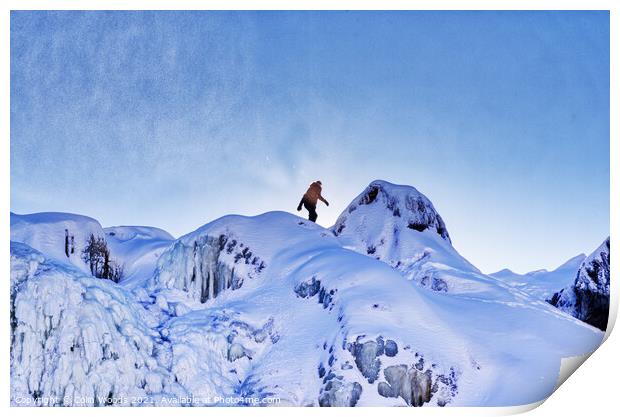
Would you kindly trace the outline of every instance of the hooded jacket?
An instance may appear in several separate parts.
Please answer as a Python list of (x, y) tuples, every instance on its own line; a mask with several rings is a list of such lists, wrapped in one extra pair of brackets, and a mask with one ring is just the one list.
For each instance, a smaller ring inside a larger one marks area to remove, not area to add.
[(306, 192), (302, 198), (302, 202), (306, 202), (308, 204), (312, 206), (316, 206), (318, 199), (327, 204), (329, 203), (323, 198), (321, 194), (322, 190), (321, 182), (316, 181), (311, 184)]

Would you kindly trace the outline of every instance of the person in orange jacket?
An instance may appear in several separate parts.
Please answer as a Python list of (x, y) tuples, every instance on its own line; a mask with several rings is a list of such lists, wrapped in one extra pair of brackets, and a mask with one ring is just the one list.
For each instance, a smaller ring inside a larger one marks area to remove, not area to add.
[(309, 214), (308, 219), (313, 222), (316, 222), (318, 215), (316, 211), (317, 202), (320, 200), (329, 206), (328, 201), (321, 196), (322, 189), (322, 185), (321, 181), (317, 180), (311, 184), (299, 203), (296, 211), (301, 211), (302, 205), (308, 210)]

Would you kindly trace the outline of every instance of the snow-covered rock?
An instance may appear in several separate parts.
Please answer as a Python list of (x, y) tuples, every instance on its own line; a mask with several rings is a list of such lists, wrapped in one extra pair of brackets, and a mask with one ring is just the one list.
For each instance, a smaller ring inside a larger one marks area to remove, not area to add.
[(397, 185), (378, 180), (372, 182), (363, 192), (352, 201), (339, 217), (331, 230), (343, 246), (384, 262), (397, 270), (408, 279), (421, 286), (440, 292), (463, 293), (483, 293), (497, 285), (497, 280), (483, 274), (457, 252), (451, 243), (446, 225), (428, 198), (413, 187), (404, 185)]
[(164, 395), (181, 395), (185, 392), (174, 382), (168, 369), (159, 363), (158, 353), (159, 334), (150, 328), (153, 322), (133, 296), (111, 281), (96, 279), (75, 268), (51, 259), (21, 243), (11, 242), (11, 396), (13, 405), (129, 405), (132, 399), (149, 397), (154, 401)]
[[(198, 230), (175, 241), (170, 250), (166, 251), (159, 259), (157, 273), (154, 277), (154, 285), (177, 289), (187, 293), (193, 299), (202, 303), (215, 298), (226, 290), (235, 290), (240, 288), (246, 279), (251, 279), (261, 274), (266, 265), (264, 259), (257, 255), (254, 248), (238, 237), (225, 226), (218, 228), (216, 224), (211, 224)], [(221, 220), (219, 224), (227, 225), (227, 220)]]
[(555, 292), (570, 285), (574, 280), (578, 269), (583, 261), (587, 257), (583, 253), (570, 259), (552, 271), (548, 271), (544, 269), (521, 274), (516, 273), (508, 269), (503, 269), (489, 275), (502, 281), (527, 293), (540, 300), (546, 300), (552, 297)]
[(607, 327), (609, 312), (610, 295), (609, 291), (610, 279), (610, 241), (608, 237), (598, 248), (583, 261), (577, 273), (573, 284), (554, 294), (549, 301), (552, 305), (569, 314), (604, 331)]
[[(347, 235), (343, 233), (345, 229), (358, 228), (363, 218), (381, 216), (390, 215), (395, 218), (392, 224), (420, 232), (428, 230), (438, 235), (447, 242), (451, 242), (445, 223), (428, 198), (413, 187), (393, 184), (386, 181), (376, 180), (371, 183), (345, 210), (337, 220), (333, 228), (336, 235)], [(355, 215), (351, 214), (358, 209), (363, 209)], [(378, 246), (390, 248), (384, 243)], [(359, 236), (363, 238), (368, 236)], [(393, 244), (397, 242), (388, 242)]]

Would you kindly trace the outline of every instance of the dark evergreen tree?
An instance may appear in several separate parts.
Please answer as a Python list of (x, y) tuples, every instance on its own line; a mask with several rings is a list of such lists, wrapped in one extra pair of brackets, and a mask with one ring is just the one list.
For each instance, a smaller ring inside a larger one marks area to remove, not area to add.
[(107, 243), (103, 237), (95, 237), (92, 233), (88, 239), (87, 244), (82, 253), (82, 258), (89, 266), (92, 275), (98, 278), (109, 279), (115, 282), (119, 282), (123, 275), (123, 268), (115, 263), (111, 258), (109, 248), (107, 247)]

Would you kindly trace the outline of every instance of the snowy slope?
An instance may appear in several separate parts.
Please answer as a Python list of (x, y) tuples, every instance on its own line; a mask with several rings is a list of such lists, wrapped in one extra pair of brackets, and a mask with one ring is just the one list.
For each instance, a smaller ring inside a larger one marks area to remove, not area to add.
[(609, 291), (610, 279), (610, 241), (608, 237), (598, 248), (583, 261), (572, 284), (554, 294), (549, 301), (553, 305), (563, 311), (604, 331), (607, 327), (609, 312), (610, 295)]
[[(445, 224), (429, 200), (413, 188), (375, 181), (352, 203), (331, 230), (284, 212), (270, 212), (256, 217), (224, 216), (176, 240), (158, 229), (131, 227), (105, 229), (109, 245), (135, 271), (119, 284), (89, 277), (67, 263), (57, 252), (41, 254), (22, 244), (12, 242), (12, 393), (29, 396), (69, 392), (117, 396), (146, 395), (159, 404), (171, 396), (190, 395), (203, 400), (191, 405), (268, 405), (276, 398), (289, 405), (427, 405), (519, 405), (547, 398), (554, 388), (561, 358), (591, 352), (599, 346), (604, 333), (496, 278), (482, 274), (453, 248)], [(161, 251), (155, 268), (152, 261)]]
[[(321, 227), (285, 213), (268, 213), (255, 217), (227, 216), (179, 239), (160, 259), (159, 269), (152, 282), (151, 292), (172, 318), (164, 327), (166, 336), (183, 352), (173, 358), (173, 371), (177, 377), (189, 371), (185, 378), (205, 394), (214, 389), (230, 393), (248, 392), (260, 396), (276, 396), (293, 405), (408, 405), (515, 405), (541, 400), (553, 391), (561, 358), (595, 350), (602, 338), (602, 333), (487, 276), (469, 278), (479, 287), (474, 291), (440, 292), (427, 290), (404, 279), (400, 271), (378, 260), (344, 248), (336, 237)], [(468, 277), (476, 270), (471, 267), (461, 273)], [(225, 383), (213, 374), (229, 375)], [(449, 271), (455, 281), (459, 274)], [(447, 262), (447, 246), (442, 254)]]
[(11, 241), (24, 243), (35, 249), (60, 262), (72, 265), (85, 272), (89, 272), (89, 268), (81, 257), (82, 251), (91, 233), (97, 237), (104, 237), (104, 231), (97, 220), (81, 215), (66, 213), (48, 212), (23, 215), (11, 213), (10, 218), (10, 231)]
[[(254, 218), (227, 216), (179, 239), (169, 253), (162, 255), (159, 273), (154, 279), (154, 292), (160, 300), (165, 299), (171, 310), (193, 311), (170, 321), (166, 329), (170, 340), (180, 339), (192, 342), (192, 349), (183, 348), (178, 365), (175, 356), (173, 369), (192, 373), (184, 377), (207, 395), (216, 387), (229, 395), (245, 391), (261, 396), (275, 395), (290, 405), (370, 405), (405, 404), (403, 399), (386, 399), (377, 393), (378, 379), (384, 381), (379, 368), (419, 362), (419, 371), (408, 365), (409, 376), (402, 378), (429, 389), (435, 384), (436, 395), (427, 394), (434, 404), (450, 402), (456, 394), (455, 381), (449, 364), (463, 362), (465, 372), (472, 371), (467, 354), (450, 342), (450, 360), (440, 361), (442, 352), (433, 352), (434, 339), (422, 335), (412, 322), (424, 322), (446, 341), (451, 339), (451, 333), (427, 311), (421, 298), (386, 265), (342, 248), (332, 234), (316, 225), (285, 213), (268, 213)], [(388, 340), (401, 351), (392, 357), (383, 353)], [(217, 374), (229, 375), (228, 385), (212, 381)], [(410, 298), (395, 297), (401, 291), (410, 292)], [(413, 347), (402, 340), (415, 340)], [(195, 341), (210, 340), (206, 345)], [(227, 324), (222, 331), (220, 323)]]
[(551, 271), (543, 270), (534, 271), (524, 274), (519, 274), (507, 269), (505, 269), (489, 275), (520, 289), (525, 292), (540, 300), (546, 300), (552, 297), (554, 293), (560, 289), (564, 288), (574, 281), (578, 268), (586, 257), (583, 253), (572, 258), (557, 268)]
[(104, 228), (105, 236), (112, 255), (123, 266), (124, 272), (124, 276), (121, 280), (121, 284), (129, 288), (134, 288), (141, 285), (153, 275), (159, 256), (170, 246), (174, 239), (168, 232), (158, 228), (142, 226), (117, 226)]

